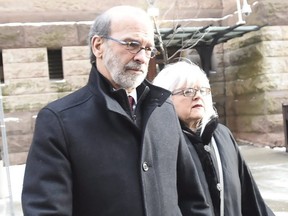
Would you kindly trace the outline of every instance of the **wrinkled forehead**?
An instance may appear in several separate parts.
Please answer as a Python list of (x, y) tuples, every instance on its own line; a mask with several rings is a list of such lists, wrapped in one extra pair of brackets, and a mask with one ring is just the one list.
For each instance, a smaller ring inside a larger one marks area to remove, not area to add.
[(152, 21), (145, 11), (140, 10), (142, 9), (137, 9), (128, 7), (124, 7), (119, 10), (110, 11), (111, 23), (111, 32), (112, 34), (116, 32), (129, 33), (133, 33), (141, 35), (150, 39), (154, 40), (154, 29)]

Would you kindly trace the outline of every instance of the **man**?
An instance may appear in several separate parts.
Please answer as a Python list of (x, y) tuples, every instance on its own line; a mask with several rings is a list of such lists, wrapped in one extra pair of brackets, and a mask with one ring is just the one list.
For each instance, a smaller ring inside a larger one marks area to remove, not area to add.
[[(189, 196), (191, 192), (185, 192), (185, 172), (186, 166), (190, 166), (193, 162), (183, 138), (173, 105), (169, 99), (170, 92), (152, 85), (144, 79), (147, 75), (149, 60), (157, 54), (154, 45), (154, 30), (149, 18), (144, 11), (130, 6), (119, 6), (110, 9), (96, 19), (89, 33), (92, 67), (88, 83), (85, 87), (57, 101), (53, 102), (41, 110), (37, 117), (33, 141), (28, 155), (23, 186), (22, 201), (24, 215), (31, 216), (65, 215), (84, 216), (115, 216), (177, 216), (182, 214), (178, 205), (178, 191), (184, 202), (194, 202), (193, 198)], [(197, 209), (203, 209), (203, 216), (209, 210), (202, 195), (202, 188), (195, 187), (193, 192)], [(134, 104), (130, 108), (127, 95), (134, 97)], [(189, 179), (188, 184), (200, 181), (195, 173), (195, 179)]]

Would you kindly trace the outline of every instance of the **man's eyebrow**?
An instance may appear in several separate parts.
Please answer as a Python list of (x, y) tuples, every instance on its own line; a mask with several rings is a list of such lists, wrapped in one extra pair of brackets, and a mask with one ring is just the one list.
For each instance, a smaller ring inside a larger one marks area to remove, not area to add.
[[(146, 43), (145, 42), (145, 40), (144, 43), (141, 42), (144, 41), (140, 39), (130, 38), (132, 37), (128, 37), (124, 39), (123, 40), (123, 41), (132, 42), (137, 42), (142, 45), (142, 44)], [(154, 43), (152, 43), (148, 41), (147, 40), (146, 47), (155, 47)]]

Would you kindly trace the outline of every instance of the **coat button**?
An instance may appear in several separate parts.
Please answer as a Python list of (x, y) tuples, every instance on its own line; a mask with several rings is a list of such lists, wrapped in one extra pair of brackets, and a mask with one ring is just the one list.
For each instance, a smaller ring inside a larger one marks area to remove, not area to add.
[(204, 145), (204, 148), (206, 152), (210, 152), (211, 151), (211, 147), (208, 145)]
[(219, 184), (218, 182), (217, 187), (218, 191), (221, 191), (222, 189), (220, 182)]
[(147, 162), (143, 162), (142, 167), (143, 171), (147, 172), (149, 169), (148, 163)]

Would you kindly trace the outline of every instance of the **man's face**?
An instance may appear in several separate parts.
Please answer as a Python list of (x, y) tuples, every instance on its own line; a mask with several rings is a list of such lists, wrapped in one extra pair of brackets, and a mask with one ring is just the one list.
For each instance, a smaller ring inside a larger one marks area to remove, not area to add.
[[(132, 55), (134, 54), (118, 52), (112, 44), (107, 44), (105, 53), (103, 57), (103, 61), (106, 67), (109, 71), (112, 79), (115, 84), (120, 88), (129, 89), (133, 89), (140, 85), (143, 81), (147, 75), (148, 71), (148, 61), (146, 65), (146, 63), (139, 61), (133, 59)], [(120, 49), (124, 49), (124, 47), (120, 47)], [(126, 49), (125, 52), (129, 52)], [(146, 58), (145, 56), (141, 58)]]
[(127, 42), (137, 42), (141, 44), (141, 48), (154, 47), (154, 34), (153, 30), (149, 24), (141, 20), (134, 17), (134, 19), (129, 18), (119, 21), (113, 21), (111, 25), (111, 35), (108, 36), (119, 41), (103, 38), (104, 42), (103, 47), (103, 63), (102, 67), (106, 70), (110, 77), (112, 83), (116, 89), (123, 88), (127, 90), (128, 92), (134, 89), (143, 82), (147, 75), (150, 57), (148, 53), (142, 48), (138, 53), (133, 53), (127, 49), (127, 45), (123, 45), (118, 41)]

